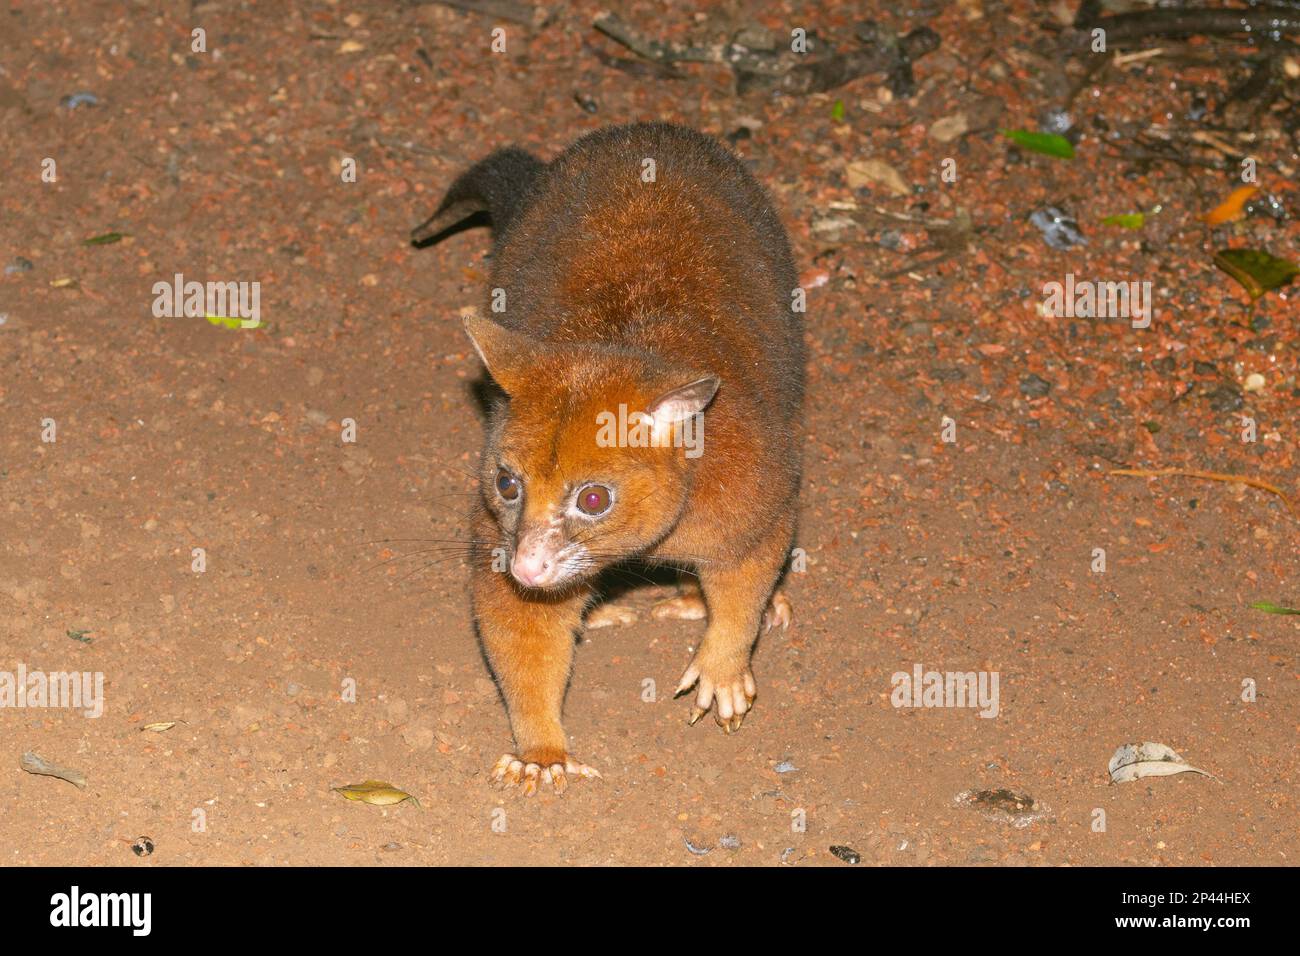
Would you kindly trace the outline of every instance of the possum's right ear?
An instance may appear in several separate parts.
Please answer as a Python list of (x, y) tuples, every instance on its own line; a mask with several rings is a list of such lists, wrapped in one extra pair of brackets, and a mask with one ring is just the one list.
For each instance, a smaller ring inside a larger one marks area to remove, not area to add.
[(476, 316), (468, 316), (464, 321), (465, 330), (481, 359), (496, 382), (509, 394), (513, 394), (516, 388), (525, 384), (528, 378), (528, 369), (535, 364), (535, 359), (543, 346), (529, 336), (509, 330), (487, 319)]

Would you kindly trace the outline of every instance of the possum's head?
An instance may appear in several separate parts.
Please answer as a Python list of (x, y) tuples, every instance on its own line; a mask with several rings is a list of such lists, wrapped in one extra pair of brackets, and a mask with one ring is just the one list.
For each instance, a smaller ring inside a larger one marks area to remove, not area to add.
[(648, 551), (671, 531), (685, 508), (693, 464), (704, 452), (704, 412), (719, 388), (719, 378), (697, 370), (671, 367), (644, 353), (584, 343), (545, 342), (482, 319), (467, 319), (465, 328), (493, 378), (509, 398), (494, 409), (482, 464), (482, 498), (502, 530), (510, 560), (509, 571), (522, 587), (553, 590), (587, 579), (605, 567)]

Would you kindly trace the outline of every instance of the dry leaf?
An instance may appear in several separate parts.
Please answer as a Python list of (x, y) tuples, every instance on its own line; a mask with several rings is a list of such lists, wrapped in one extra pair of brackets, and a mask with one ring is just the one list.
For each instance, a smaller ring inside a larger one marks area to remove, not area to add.
[(409, 799), (419, 807), (419, 801), (411, 795), (393, 787), (391, 783), (369, 780), (364, 783), (332, 788), (348, 799), (379, 806), (387, 806), (397, 804)]
[(899, 197), (910, 195), (911, 191), (899, 173), (890, 165), (880, 160), (868, 159), (848, 163), (846, 167), (846, 177), (849, 187), (855, 189), (861, 186), (874, 183), (885, 186), (890, 192)]
[(1113, 783), (1129, 782), (1143, 777), (1171, 775), (1186, 772), (1191, 772), (1214, 777), (1206, 771), (1188, 765), (1178, 753), (1165, 745), (1151, 742), (1140, 744), (1126, 744), (1117, 749), (1107, 766)]

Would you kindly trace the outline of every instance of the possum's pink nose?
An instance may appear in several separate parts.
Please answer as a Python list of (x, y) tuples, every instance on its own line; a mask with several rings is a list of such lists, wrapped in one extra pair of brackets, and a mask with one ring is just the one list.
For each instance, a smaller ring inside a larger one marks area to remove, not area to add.
[(530, 547), (517, 549), (511, 565), (511, 572), (518, 582), (527, 587), (543, 587), (556, 577), (557, 562), (554, 555), (548, 550), (535, 544)]

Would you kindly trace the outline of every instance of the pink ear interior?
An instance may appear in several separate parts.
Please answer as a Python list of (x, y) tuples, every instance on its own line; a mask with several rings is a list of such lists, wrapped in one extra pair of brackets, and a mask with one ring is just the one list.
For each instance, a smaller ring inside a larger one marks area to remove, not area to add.
[(662, 395), (652, 403), (649, 412), (657, 426), (676, 424), (704, 410), (712, 400), (720, 384), (720, 380), (714, 376), (707, 376), (672, 390)]

